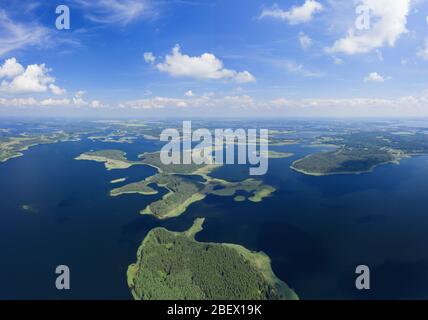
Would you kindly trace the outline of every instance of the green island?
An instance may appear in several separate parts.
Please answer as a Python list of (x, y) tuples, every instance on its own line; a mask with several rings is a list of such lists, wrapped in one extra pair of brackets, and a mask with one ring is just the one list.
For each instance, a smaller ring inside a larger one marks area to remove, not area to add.
[(270, 150), (268, 151), (262, 151), (258, 153), (260, 155), (265, 158), (274, 159), (281, 159), (288, 158), (294, 156), (294, 154), (293, 153), (274, 151), (275, 150)]
[(102, 150), (100, 151), (94, 151), (86, 152), (75, 158), (75, 160), (83, 160), (100, 162), (104, 163), (107, 170), (120, 169), (126, 169), (134, 165), (142, 164), (140, 162), (130, 161), (125, 157), (126, 153), (122, 151), (118, 150)]
[(287, 146), (296, 144), (300, 141), (292, 139), (287, 139), (275, 137), (271, 137), (270, 136), (268, 140), (262, 138), (258, 136), (256, 139), (249, 140), (249, 139), (244, 143), (239, 141), (239, 139), (231, 140), (226, 140), (226, 145), (260, 145), (279, 146)]
[(144, 153), (139, 156), (142, 164), (148, 165), (156, 169), (161, 173), (173, 174), (190, 175), (199, 175), (203, 176), (210, 173), (221, 166), (213, 164), (211, 165), (204, 164), (198, 165), (193, 163), (191, 164), (170, 164), (166, 165), (161, 162), (160, 152), (153, 152), (151, 153)]
[(265, 184), (261, 181), (253, 179), (249, 179), (238, 182), (229, 182), (221, 179), (217, 179), (204, 175), (205, 181), (201, 182), (194, 179), (190, 176), (160, 173), (149, 177), (142, 181), (126, 185), (111, 191), (111, 196), (119, 196), (123, 194), (130, 194), (134, 193), (144, 195), (153, 195), (159, 192), (150, 186), (154, 184), (158, 187), (167, 189), (168, 193), (160, 199), (149, 204), (146, 208), (141, 211), (141, 214), (149, 214), (161, 219), (176, 217), (184, 213), (191, 204), (203, 200), (206, 196), (210, 194), (218, 196), (233, 196), (240, 191), (245, 192), (250, 195), (248, 199), (253, 202), (260, 202), (265, 198), (270, 196), (276, 189), (273, 187)]
[(272, 270), (270, 258), (262, 252), (252, 252), (241, 246), (230, 244), (202, 243), (195, 240), (195, 235), (202, 230), (204, 219), (196, 219), (192, 227), (184, 232), (172, 232), (162, 228), (157, 228), (150, 231), (143, 241), (137, 253), (137, 262), (129, 266), (127, 273), (128, 285), (135, 300), (268, 300), (297, 300), (299, 296), (282, 281), (276, 277)]
[(238, 202), (242, 202), (246, 201), (246, 197), (241, 195), (236, 196), (234, 197), (234, 201)]
[(360, 132), (334, 136), (325, 137), (321, 137), (315, 140), (314, 145), (321, 146), (335, 146), (336, 150), (321, 152), (309, 155), (294, 162), (291, 166), (293, 170), (307, 175), (318, 176), (342, 174), (359, 174), (371, 172), (377, 167), (381, 165), (390, 163), (399, 164), (402, 159), (417, 155), (428, 154), (428, 140), (426, 134), (401, 135), (392, 133), (380, 132), (374, 132)]
[(146, 153), (140, 156), (140, 161), (134, 162), (128, 161), (124, 152), (119, 150), (103, 150), (99, 151), (82, 153), (76, 160), (87, 160), (105, 163), (106, 170), (121, 169), (128, 168), (133, 165), (148, 165), (157, 169), (158, 173), (145, 179), (145, 180), (125, 185), (111, 190), (110, 195), (114, 197), (126, 194), (155, 195), (159, 193), (153, 186), (166, 189), (167, 193), (160, 199), (151, 203), (145, 208), (141, 210), (141, 214), (152, 215), (160, 219), (165, 219), (179, 216), (184, 213), (191, 204), (201, 201), (208, 195), (225, 196), (234, 196), (238, 192), (244, 192), (248, 194), (248, 200), (255, 202), (261, 202), (265, 198), (270, 196), (277, 190), (273, 187), (266, 184), (259, 180), (249, 179), (237, 182), (229, 182), (225, 180), (213, 178), (208, 175), (220, 165), (198, 165), (192, 164), (188, 165), (178, 164), (164, 165), (160, 160), (160, 152)]

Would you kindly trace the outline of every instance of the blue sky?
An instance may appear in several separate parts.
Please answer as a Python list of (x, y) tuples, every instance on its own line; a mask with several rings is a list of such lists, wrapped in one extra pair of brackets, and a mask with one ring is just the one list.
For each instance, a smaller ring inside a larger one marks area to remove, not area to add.
[[(169, 116), (176, 117), (205, 116), (358, 117), (428, 117), (428, 3), (424, 0), (297, 0), (289, 1), (223, 0), (216, 1), (190, 0), (76, 0), (50, 1), (0, 0), (0, 115), (75, 116)], [(57, 30), (55, 8), (62, 3), (70, 8), (71, 30)], [(361, 5), (371, 25), (364, 29), (357, 28), (356, 22), (361, 16), (355, 11)]]

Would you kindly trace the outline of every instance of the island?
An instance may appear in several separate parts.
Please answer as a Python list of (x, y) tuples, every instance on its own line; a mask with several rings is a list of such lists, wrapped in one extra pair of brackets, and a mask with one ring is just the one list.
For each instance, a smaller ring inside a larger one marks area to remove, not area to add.
[(99, 162), (104, 163), (107, 170), (120, 169), (125, 169), (129, 168), (134, 165), (140, 164), (142, 162), (130, 161), (125, 157), (126, 153), (122, 151), (118, 150), (103, 150), (99, 151), (94, 151), (86, 152), (75, 158), (75, 160), (83, 160)]
[(163, 228), (157, 228), (150, 231), (143, 241), (138, 250), (136, 263), (129, 266), (127, 273), (127, 282), (133, 296), (136, 300), (273, 300), (297, 300), (299, 296), (283, 282), (277, 278), (272, 270), (270, 259), (267, 255), (261, 252), (252, 252), (241, 246), (232, 244), (204, 243), (195, 240), (195, 235), (203, 229), (204, 219), (196, 219), (192, 227), (184, 232), (172, 232)]
[(373, 131), (374, 132), (357, 132), (346, 134), (317, 138), (312, 145), (321, 146), (335, 146), (335, 150), (319, 152), (305, 157), (294, 162), (291, 166), (292, 169), (306, 175), (318, 176), (344, 174), (357, 174), (368, 173), (374, 170), (378, 166), (386, 164), (399, 164), (402, 159), (424, 154), (428, 154), (428, 138), (426, 134), (419, 133), (411, 134), (402, 134)]
[(216, 169), (221, 167), (223, 165), (209, 164), (200, 164), (200, 165), (192, 163), (193, 164), (163, 164), (161, 160), (161, 152), (153, 152), (151, 153), (144, 153), (139, 156), (141, 163), (148, 165), (156, 169), (161, 173), (173, 174), (190, 175), (199, 175), (203, 176), (210, 173)]
[(294, 154), (292, 153), (286, 152), (282, 152), (271, 150), (267, 151), (262, 151), (258, 153), (260, 156), (265, 158), (272, 159), (281, 159), (288, 158), (294, 156)]
[[(101, 150), (83, 153), (75, 160), (86, 160), (104, 163), (107, 170), (120, 169), (124, 169), (134, 165), (147, 165), (156, 168), (158, 173), (148, 177), (141, 181), (128, 184), (114, 189), (110, 191), (110, 195), (115, 197), (127, 194), (139, 194), (145, 196), (149, 196), (158, 194), (158, 190), (154, 187), (166, 189), (167, 193), (162, 198), (151, 203), (139, 212), (144, 215), (152, 215), (159, 219), (164, 219), (176, 217), (186, 212), (187, 208), (192, 204), (200, 201), (204, 199), (209, 195), (234, 197), (238, 191), (248, 194), (248, 200), (255, 202), (260, 202), (264, 199), (271, 196), (276, 190), (273, 186), (268, 185), (259, 180), (253, 179), (248, 179), (236, 182), (231, 182), (221, 179), (214, 178), (209, 175), (212, 171), (220, 167), (220, 165), (173, 164), (165, 165), (160, 161), (160, 152), (142, 154), (139, 161), (129, 161), (123, 151), (117, 150)], [(239, 196), (236, 201), (243, 201)], [(115, 180), (115, 182), (121, 182), (124, 180)]]
[(253, 179), (249, 179), (238, 182), (230, 182), (220, 179), (216, 179), (203, 174), (204, 181), (199, 181), (190, 176), (160, 173), (149, 177), (142, 181), (130, 184), (114, 189), (110, 192), (111, 196), (119, 196), (125, 194), (155, 195), (159, 192), (150, 186), (155, 185), (160, 188), (165, 188), (169, 192), (160, 199), (149, 204), (145, 209), (141, 210), (141, 214), (149, 214), (161, 219), (176, 217), (184, 213), (191, 204), (202, 200), (210, 194), (218, 196), (233, 196), (238, 192), (246, 192), (249, 196), (249, 200), (253, 202), (261, 202), (265, 198), (270, 196), (276, 189), (273, 187), (265, 184), (261, 181)]
[(234, 197), (234, 201), (238, 202), (242, 202), (246, 201), (246, 197), (241, 195), (236, 196)]
[(128, 179), (125, 177), (126, 178), (121, 178), (115, 179), (110, 181), (111, 184), (116, 184), (124, 182)]

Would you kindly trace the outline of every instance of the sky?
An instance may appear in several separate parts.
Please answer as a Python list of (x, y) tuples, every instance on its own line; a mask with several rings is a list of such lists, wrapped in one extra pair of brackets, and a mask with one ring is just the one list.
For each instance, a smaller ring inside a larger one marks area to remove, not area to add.
[[(0, 116), (148, 117), (352, 117), (428, 117), (428, 1), (424, 0), (210, 0), (70, 0), (52, 1), (0, 0)], [(66, 5), (70, 14), (70, 28), (59, 30), (55, 24), (62, 12), (56, 13), (58, 5)]]

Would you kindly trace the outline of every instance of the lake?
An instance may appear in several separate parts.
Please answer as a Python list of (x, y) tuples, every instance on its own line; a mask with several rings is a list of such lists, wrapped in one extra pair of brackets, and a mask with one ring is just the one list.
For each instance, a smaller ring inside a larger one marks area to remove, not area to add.
[[(291, 162), (319, 149), (302, 145), (273, 148), (278, 151), (294, 152), (296, 156), (286, 159), (271, 159), (268, 174), (261, 178), (278, 189), (274, 196), (259, 203), (233, 201), (233, 197), (208, 196), (204, 201), (192, 205), (183, 216), (165, 221), (159, 221), (152, 217), (139, 215), (139, 210), (165, 193), (153, 196), (127, 195), (113, 198), (108, 195), (111, 189), (127, 183), (141, 180), (155, 172), (153, 168), (145, 166), (135, 166), (125, 170), (106, 171), (102, 164), (88, 161), (77, 161), (73, 158), (92, 149), (122, 149), (134, 159), (138, 153), (157, 150), (156, 144), (140, 140), (134, 144), (121, 144), (84, 141), (37, 146), (25, 152), (25, 156), (0, 164), (0, 299), (131, 299), (126, 282), (126, 270), (129, 264), (135, 261), (137, 248), (147, 233), (154, 227), (162, 226), (175, 231), (188, 229), (196, 217), (206, 217), (205, 229), (196, 236), (201, 241), (238, 243), (252, 250), (263, 251), (271, 257), (274, 272), (304, 299), (347, 298), (428, 298), (428, 251), (425, 246), (428, 241), (428, 157), (417, 157), (403, 160), (400, 165), (387, 165), (379, 167), (371, 174), (316, 177), (305, 176), (289, 169)], [(371, 268), (371, 290), (362, 292), (355, 290), (355, 267), (362, 264)], [(58, 291), (55, 287), (55, 267), (64, 264), (69, 266), (71, 273), (71, 291)], [(233, 180), (248, 178), (248, 166), (226, 166), (214, 172), (213, 176)], [(128, 176), (127, 182), (115, 185), (109, 181)]]

